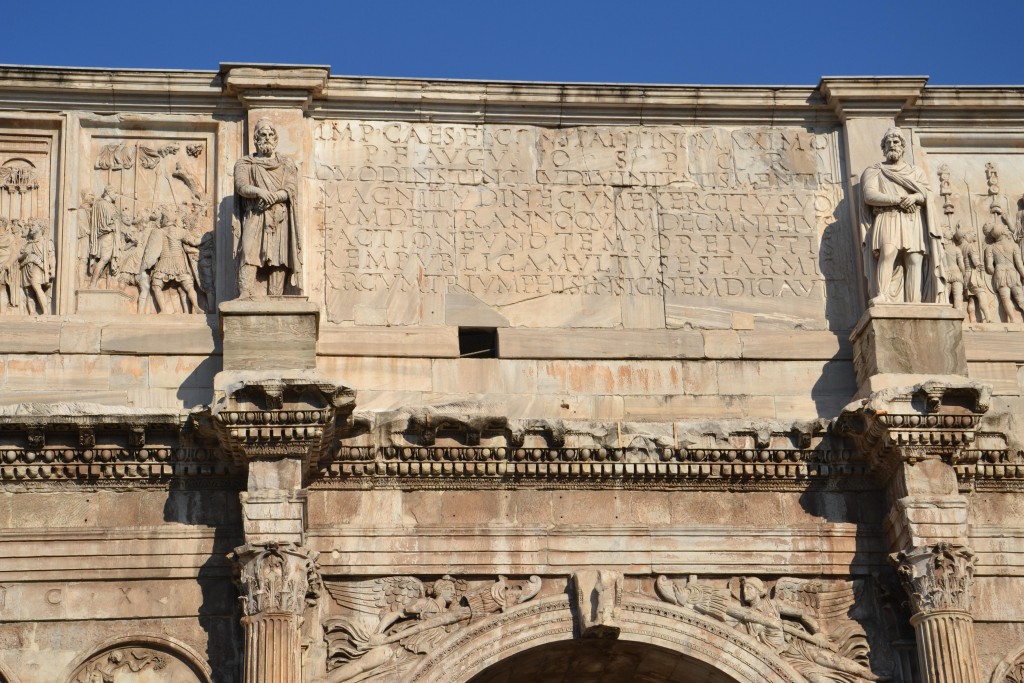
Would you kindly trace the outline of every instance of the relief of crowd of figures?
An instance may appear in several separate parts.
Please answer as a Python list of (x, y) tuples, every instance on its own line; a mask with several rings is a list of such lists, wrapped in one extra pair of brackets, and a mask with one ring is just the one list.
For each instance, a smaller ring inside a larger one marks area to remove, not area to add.
[(0, 313), (16, 313), (45, 314), (51, 312), (51, 294), (55, 271), (55, 257), (52, 234), (52, 219), (34, 215), (40, 205), (37, 195), (40, 188), (40, 179), (37, 170), (27, 165), (14, 165), (9, 162), (0, 168)]
[[(102, 144), (95, 158), (94, 190), (83, 191), (78, 226), (80, 276), (79, 309), (123, 311), (132, 307), (139, 313), (200, 313), (214, 309), (214, 245), (212, 201), (206, 190), (203, 143), (158, 142), (147, 144), (119, 141)], [(96, 292), (114, 292), (113, 297)]]
[(971, 180), (980, 188), (982, 179), (966, 177), (955, 179), (948, 163), (938, 168), (938, 194), (941, 199), (944, 224), (942, 228), (944, 257), (949, 285), (949, 303), (965, 313), (968, 322), (1024, 322), (1024, 211), (1024, 196), (1012, 199), (1003, 193), (996, 164), (989, 162), (985, 164), (984, 192), (970, 193)]

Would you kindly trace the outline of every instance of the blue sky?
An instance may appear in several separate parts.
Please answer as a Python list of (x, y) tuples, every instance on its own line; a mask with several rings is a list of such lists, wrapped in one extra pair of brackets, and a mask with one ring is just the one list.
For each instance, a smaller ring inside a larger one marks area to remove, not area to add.
[(984, 2), (865, 0), (761, 0), (589, 2), (578, 0), (469, 1), (459, 0), (311, 2), (307, 0), (227, 2), (185, 0), (89, 2), (16, 2), (4, 12), (0, 63), (138, 68), (216, 69), (220, 62), (248, 61), (329, 64), (336, 75), (598, 82), (815, 85), (822, 75), (929, 75), (931, 84), (1024, 84), (1024, 0), (991, 0)]

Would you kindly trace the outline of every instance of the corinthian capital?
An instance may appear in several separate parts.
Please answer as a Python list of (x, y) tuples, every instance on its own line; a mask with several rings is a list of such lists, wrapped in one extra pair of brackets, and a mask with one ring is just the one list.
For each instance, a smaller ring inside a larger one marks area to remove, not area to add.
[(944, 542), (940, 542), (933, 545), (916, 547), (910, 550), (892, 555), (891, 559), (897, 566), (903, 585), (910, 597), (914, 613), (924, 615), (941, 610), (956, 610), (970, 613), (972, 605), (972, 588), (974, 573), (974, 553), (965, 546)]
[(267, 543), (263, 544), (248, 544), (235, 549), (230, 557), (238, 565), (240, 572), (239, 582), (240, 598), (245, 616), (251, 616), (265, 612), (288, 613), (298, 616), (319, 596), (320, 581), (316, 563), (317, 554), (303, 547), (292, 544)]

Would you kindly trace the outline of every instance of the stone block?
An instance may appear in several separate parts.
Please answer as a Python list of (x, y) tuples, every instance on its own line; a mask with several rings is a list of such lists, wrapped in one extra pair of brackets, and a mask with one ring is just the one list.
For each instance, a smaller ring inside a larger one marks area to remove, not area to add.
[(216, 320), (206, 316), (182, 316), (172, 322), (158, 317), (136, 316), (139, 320), (110, 323), (103, 326), (101, 333), (101, 352), (108, 353), (151, 355), (168, 354), (209, 355), (219, 350), (219, 341), (215, 332)]
[(149, 387), (149, 373), (150, 359), (145, 357), (113, 355), (110, 358), (110, 388), (141, 389)]
[(683, 330), (610, 330), (583, 328), (545, 329), (530, 329), (508, 328), (498, 330), (499, 353), (502, 358), (578, 359), (702, 358), (704, 354), (704, 341), (699, 331)]
[(319, 313), (319, 308), (303, 297), (273, 297), (253, 300), (236, 300), (223, 303), (219, 306), (223, 348), (223, 367), (224, 371), (243, 370), (294, 370), (315, 368)]
[(154, 387), (176, 388), (199, 388), (212, 389), (214, 377), (221, 369), (220, 357), (212, 356), (153, 356), (149, 358), (148, 372), (149, 384)]
[(101, 349), (101, 335), (102, 329), (100, 325), (94, 323), (65, 321), (61, 324), (59, 342), (59, 353), (73, 354), (82, 353), (99, 353)]
[(741, 351), (740, 338), (738, 332), (731, 330), (706, 330), (702, 332), (704, 339), (705, 356), (710, 359), (722, 359), (739, 358)]
[(15, 319), (5, 316), (2, 320), (2, 333), (0, 333), (0, 353), (36, 353), (41, 354), (58, 352), (60, 347), (61, 322), (51, 319)]
[(459, 354), (457, 329), (453, 327), (425, 327), (407, 328), (385, 327), (345, 327), (334, 325), (324, 325), (321, 329), (319, 343), (319, 353), (323, 355), (354, 356), (391, 356), (442, 357), (457, 358)]
[(432, 387), (432, 360), (417, 358), (321, 356), (317, 360), (317, 367), (327, 378), (357, 390), (388, 391), (430, 391)]
[(967, 368), (962, 329), (963, 313), (947, 305), (935, 304), (888, 304), (870, 306), (865, 312), (850, 336), (853, 346), (858, 386), (863, 390), (873, 375), (884, 374), (967, 375)]
[(10, 390), (38, 390), (43, 389), (51, 391), (61, 389), (74, 392), (88, 390), (107, 390), (110, 386), (111, 365), (109, 356), (98, 355), (12, 355), (7, 358), (6, 369), (6, 388)]

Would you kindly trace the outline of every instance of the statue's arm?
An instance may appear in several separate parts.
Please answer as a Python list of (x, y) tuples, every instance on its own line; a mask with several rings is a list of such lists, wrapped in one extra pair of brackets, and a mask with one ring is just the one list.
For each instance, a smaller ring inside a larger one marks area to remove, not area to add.
[(994, 259), (993, 254), (991, 249), (986, 249), (984, 258), (985, 264), (985, 269), (987, 273), (992, 274), (994, 271)]
[(234, 182), (236, 193), (240, 196), (251, 199), (264, 198), (267, 192), (256, 185), (250, 184), (247, 171), (246, 166), (241, 160), (234, 166)]
[(884, 207), (897, 205), (902, 198), (898, 196), (885, 193), (881, 188), (879, 180), (880, 174), (876, 168), (872, 167), (865, 170), (862, 175), (861, 182), (862, 194), (864, 202), (870, 206), (877, 206)]

